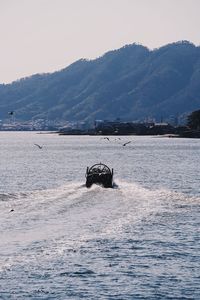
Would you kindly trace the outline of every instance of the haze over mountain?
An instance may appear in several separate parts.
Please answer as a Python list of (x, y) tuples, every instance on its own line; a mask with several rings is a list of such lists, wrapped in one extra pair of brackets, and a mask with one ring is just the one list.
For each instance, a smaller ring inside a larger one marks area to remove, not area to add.
[(5, 120), (8, 116), (8, 111), (15, 110), (16, 117), (21, 120), (28, 120), (32, 118), (41, 118), (71, 120), (86, 120), (91, 121), (95, 119), (111, 119), (120, 118), (124, 120), (142, 120), (148, 117), (159, 119), (169, 119), (171, 115), (183, 115), (200, 108), (200, 48), (187, 41), (176, 42), (154, 50), (150, 50), (144, 46), (135, 44), (127, 45), (120, 49), (111, 51), (94, 60), (90, 60), (80, 59), (63, 70), (48, 74), (39, 74), (16, 81), (10, 84), (0, 84), (0, 118)]

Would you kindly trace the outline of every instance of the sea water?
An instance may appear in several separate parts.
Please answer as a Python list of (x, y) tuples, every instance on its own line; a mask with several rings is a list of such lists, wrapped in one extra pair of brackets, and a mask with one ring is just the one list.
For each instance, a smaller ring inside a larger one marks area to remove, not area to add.
[[(107, 139), (101, 136), (60, 136), (56, 133), (48, 134), (32, 132), (0, 132), (0, 299), (152, 299), (200, 299), (200, 143), (200, 139), (185, 139), (154, 137), (118, 136)], [(104, 163), (114, 169), (115, 189), (106, 189), (94, 184), (89, 190), (85, 186), (85, 172), (87, 167), (100, 162)], [(126, 147), (122, 144), (131, 141)], [(41, 150), (35, 144), (42, 145)]]

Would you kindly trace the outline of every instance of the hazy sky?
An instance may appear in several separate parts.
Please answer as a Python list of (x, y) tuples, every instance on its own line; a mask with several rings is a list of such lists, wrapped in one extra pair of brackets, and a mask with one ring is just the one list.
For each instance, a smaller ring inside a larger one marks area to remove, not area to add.
[(188, 40), (192, 42), (196, 45), (200, 45), (200, 0), (0, 0), (0, 35), (1, 39), (0, 56), (0, 83), (7, 83), (17, 79), (37, 73), (53, 72), (63, 68), (75, 61), (81, 58), (86, 58), (91, 59), (102, 55), (107, 51), (119, 48), (127, 44), (138, 43), (153, 49), (169, 43), (181, 40)]

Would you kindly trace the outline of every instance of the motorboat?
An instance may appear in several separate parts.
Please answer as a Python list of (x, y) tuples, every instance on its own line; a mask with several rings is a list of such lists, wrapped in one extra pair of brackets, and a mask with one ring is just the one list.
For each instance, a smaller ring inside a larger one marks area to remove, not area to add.
[(102, 186), (106, 188), (113, 188), (113, 169), (111, 169), (106, 165), (102, 163), (98, 163), (100, 164), (95, 164), (89, 168), (90, 167), (87, 167), (86, 174), (86, 187), (88, 188), (92, 186), (92, 184), (97, 184)]

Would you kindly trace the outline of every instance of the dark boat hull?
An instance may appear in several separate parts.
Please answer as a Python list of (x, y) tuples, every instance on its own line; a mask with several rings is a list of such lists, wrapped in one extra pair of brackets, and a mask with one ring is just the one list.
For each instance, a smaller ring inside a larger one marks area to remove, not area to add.
[(88, 176), (86, 180), (86, 187), (88, 187), (88, 188), (92, 186), (92, 184), (97, 184), (101, 185), (106, 188), (112, 188), (113, 186), (112, 180), (112, 176), (106, 174), (104, 175), (93, 174), (95, 175)]

